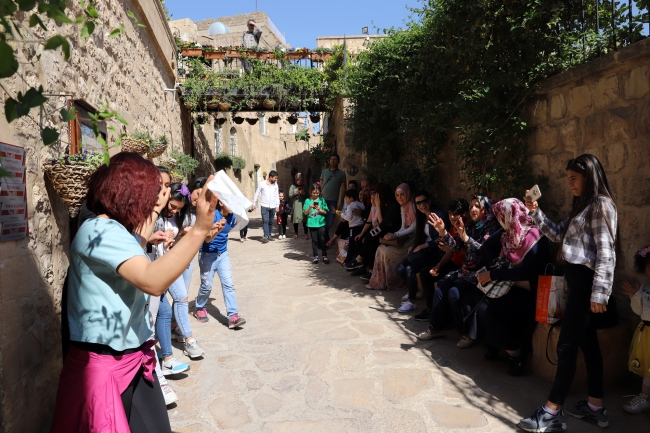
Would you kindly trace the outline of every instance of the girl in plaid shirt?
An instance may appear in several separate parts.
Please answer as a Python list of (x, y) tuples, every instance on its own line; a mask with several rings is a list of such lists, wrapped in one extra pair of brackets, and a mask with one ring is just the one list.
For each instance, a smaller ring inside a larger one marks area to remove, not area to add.
[[(563, 412), (597, 425), (602, 428), (609, 425), (607, 413), (603, 406), (603, 361), (597, 337), (594, 315), (605, 312), (612, 289), (616, 260), (615, 247), (617, 228), (617, 209), (603, 167), (594, 155), (584, 154), (569, 161), (566, 167), (569, 187), (573, 195), (573, 204), (570, 216), (558, 225), (549, 220), (538, 207), (537, 203), (526, 197), (526, 204), (537, 227), (550, 241), (561, 243), (560, 255), (564, 262), (566, 280), (569, 292), (557, 348), (558, 366), (555, 379), (546, 405), (537, 409), (531, 417), (520, 421), (519, 426), (528, 432), (557, 432), (566, 430), (566, 419)], [(575, 404), (563, 405), (575, 374), (578, 348), (583, 351), (587, 372), (589, 398)]]

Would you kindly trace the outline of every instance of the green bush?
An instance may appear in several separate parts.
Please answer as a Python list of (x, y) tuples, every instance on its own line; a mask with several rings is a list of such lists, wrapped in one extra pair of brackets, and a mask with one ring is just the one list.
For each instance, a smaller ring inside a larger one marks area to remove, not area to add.
[(188, 179), (192, 176), (199, 165), (199, 162), (195, 159), (188, 155), (181, 153), (176, 150), (174, 150), (170, 156), (175, 160), (177, 165), (174, 169), (174, 171)]
[(214, 162), (215, 170), (218, 171), (227, 169), (233, 166), (233, 159), (230, 154), (224, 152), (215, 155)]
[(245, 169), (246, 167), (246, 162), (243, 158), (239, 156), (236, 156), (232, 158), (232, 165), (234, 169)]

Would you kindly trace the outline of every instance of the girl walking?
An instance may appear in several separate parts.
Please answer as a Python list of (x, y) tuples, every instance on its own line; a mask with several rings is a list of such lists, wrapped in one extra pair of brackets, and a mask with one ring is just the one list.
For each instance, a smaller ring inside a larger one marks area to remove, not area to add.
[[(648, 399), (650, 395), (650, 329), (644, 329), (650, 325), (650, 283), (648, 282), (640, 286), (637, 282), (634, 287), (628, 282), (623, 282), (623, 293), (631, 297), (631, 306), (634, 313), (640, 316), (641, 320), (633, 336), (628, 366), (630, 371), (643, 377), (642, 392), (634, 397), (622, 407), (627, 413), (640, 413), (650, 410), (650, 403)], [(634, 258), (634, 267), (637, 272), (650, 278), (650, 246), (638, 250)]]
[(294, 238), (298, 238), (299, 230), (299, 226), (303, 225), (304, 236), (307, 241), (309, 238), (306, 222), (306, 218), (304, 218), (303, 207), (306, 196), (304, 185), (304, 179), (301, 173), (297, 173), (295, 177), (295, 181), (289, 190), (289, 200), (292, 209), (291, 216), (294, 229)]
[[(584, 154), (567, 162), (568, 185), (573, 195), (573, 204), (570, 216), (558, 225), (549, 220), (539, 208), (537, 203), (526, 197), (526, 205), (536, 226), (550, 241), (561, 243), (560, 257), (564, 260), (566, 282), (569, 292), (557, 348), (558, 366), (555, 379), (546, 404), (536, 410), (530, 418), (522, 419), (518, 425), (524, 430), (531, 432), (557, 432), (566, 430), (565, 412), (572, 416), (595, 424), (602, 428), (609, 425), (608, 415), (603, 405), (603, 362), (596, 331), (594, 315), (604, 313), (611, 295), (616, 261), (615, 245), (617, 229), (617, 209), (603, 168), (599, 160), (591, 154)], [(589, 398), (575, 404), (565, 405), (565, 400), (575, 374), (578, 348), (582, 350), (587, 371)]]
[(313, 184), (310, 193), (311, 197), (305, 200), (303, 207), (303, 215), (308, 219), (306, 224), (309, 229), (312, 241), (313, 257), (313, 263), (317, 265), (319, 261), (318, 250), (321, 247), (323, 264), (330, 264), (327, 254), (327, 248), (325, 238), (326, 216), (328, 212), (328, 207), (326, 201), (320, 197), (321, 187), (317, 184)]

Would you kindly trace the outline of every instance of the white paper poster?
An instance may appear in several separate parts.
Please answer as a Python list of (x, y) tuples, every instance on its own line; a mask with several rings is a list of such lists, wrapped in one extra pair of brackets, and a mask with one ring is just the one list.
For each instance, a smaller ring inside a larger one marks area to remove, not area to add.
[(24, 220), (26, 217), (26, 202), (22, 202), (14, 203), (2, 203), (0, 210), (0, 222), (15, 221)]
[(22, 221), (14, 222), (7, 222), (3, 223), (0, 233), (0, 242), (4, 242), (13, 240), (17, 240), (26, 238), (28, 229), (28, 223), (27, 219)]

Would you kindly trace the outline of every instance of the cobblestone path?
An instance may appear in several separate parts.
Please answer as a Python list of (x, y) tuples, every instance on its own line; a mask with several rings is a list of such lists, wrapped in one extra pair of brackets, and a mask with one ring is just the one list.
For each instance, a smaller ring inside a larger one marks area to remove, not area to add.
[[(396, 311), (405, 292), (380, 292), (367, 290), (358, 278), (351, 277), (337, 264), (311, 264), (310, 243), (303, 238), (280, 240), (267, 244), (260, 244), (260, 220), (251, 220), (250, 241), (242, 244), (233, 232), (229, 246), (240, 313), (248, 322), (241, 330), (228, 330), (219, 282), (215, 283), (208, 309), (210, 322), (202, 324), (191, 318), (194, 335), (206, 352), (205, 358), (192, 362), (188, 375), (170, 382), (181, 398), (168, 412), (174, 432), (280, 432), (284, 433), (405, 432), (518, 432), (514, 424), (522, 415), (527, 416), (544, 401), (550, 385), (530, 373), (522, 378), (508, 377), (506, 359), (491, 363), (483, 360), (484, 349), (480, 346), (464, 350), (456, 349), (457, 335), (452, 330), (445, 339), (423, 342), (417, 340), (414, 334), (425, 329), (426, 323), (415, 322), (410, 314), (401, 314)], [(620, 392), (606, 401), (610, 405), (611, 425), (609, 432), (648, 432), (648, 414), (628, 416), (618, 409), (624, 400)], [(569, 419), (569, 432), (596, 432), (602, 430), (575, 419)], [(190, 291), (190, 311), (199, 286), (199, 273), (196, 265)], [(187, 362), (178, 343), (174, 342), (177, 359)]]

